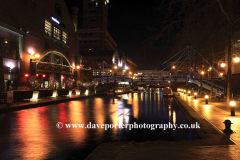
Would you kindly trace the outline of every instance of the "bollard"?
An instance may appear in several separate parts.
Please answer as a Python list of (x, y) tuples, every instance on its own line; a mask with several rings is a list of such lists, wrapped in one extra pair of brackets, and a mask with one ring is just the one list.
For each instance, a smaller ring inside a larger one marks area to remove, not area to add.
[(230, 120), (226, 119), (228, 120), (226, 120), (223, 122), (225, 125), (225, 129), (223, 130), (229, 132), (233, 132), (231, 129), (231, 124), (232, 124)]

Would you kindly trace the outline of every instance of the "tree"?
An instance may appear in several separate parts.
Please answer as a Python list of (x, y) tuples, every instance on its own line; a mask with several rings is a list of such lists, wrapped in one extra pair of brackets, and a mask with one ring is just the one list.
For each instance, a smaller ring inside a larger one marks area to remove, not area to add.
[(33, 75), (35, 76), (30, 76), (29, 81), (33, 88), (33, 91), (35, 91), (38, 86), (39, 88), (40, 82), (41, 84), (41, 79), (37, 76)]

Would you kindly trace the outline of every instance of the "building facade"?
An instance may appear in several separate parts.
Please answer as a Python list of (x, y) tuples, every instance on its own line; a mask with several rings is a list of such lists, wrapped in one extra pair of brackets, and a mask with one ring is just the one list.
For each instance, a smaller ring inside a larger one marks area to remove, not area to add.
[[(74, 23), (65, 3), (64, 0), (53, 0), (49, 1), (35, 0), (13, 0), (9, 1), (2, 1), (0, 7), (0, 73), (0, 80), (1, 86), (5, 86), (1, 91), (6, 91), (6, 86), (10, 80), (13, 90), (20, 89), (28, 89), (33, 87), (30, 85), (29, 78), (34, 77), (40, 81), (38, 88), (48, 89), (59, 88), (68, 88), (72, 86), (72, 82), (76, 76), (74, 73), (75, 66), (79, 63), (79, 42), (76, 31), (76, 22)], [(77, 14), (77, 8), (73, 8), (73, 13)]]
[(113, 38), (111, 36), (108, 31), (108, 6), (109, 0), (93, 0), (95, 1), (89, 0), (83, 0), (83, 15), (81, 28), (78, 31), (78, 32), (80, 36), (80, 51), (86, 52), (103, 51), (114, 51), (117, 49), (117, 45)]

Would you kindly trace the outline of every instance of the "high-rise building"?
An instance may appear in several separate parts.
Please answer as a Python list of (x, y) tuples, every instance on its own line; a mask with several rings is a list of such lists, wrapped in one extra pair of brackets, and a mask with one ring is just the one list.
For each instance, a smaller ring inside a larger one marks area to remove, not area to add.
[(116, 43), (108, 32), (108, 8), (109, 0), (83, 0), (83, 11), (82, 23), (81, 28), (77, 31), (80, 35), (80, 51), (83, 56), (87, 56), (88, 51), (89, 52), (96, 51), (114, 51), (118, 48)]

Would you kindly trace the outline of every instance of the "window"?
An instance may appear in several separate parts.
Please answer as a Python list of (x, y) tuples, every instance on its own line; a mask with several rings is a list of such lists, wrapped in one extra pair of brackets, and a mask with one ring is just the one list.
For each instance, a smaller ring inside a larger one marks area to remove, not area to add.
[(95, 22), (97, 20), (95, 18), (91, 18), (90, 21), (91, 22)]
[(93, 76), (99, 76), (99, 72), (94, 71), (93, 74)]
[(67, 33), (63, 31), (62, 31), (62, 41), (65, 43), (67, 43), (67, 38), (68, 40)]
[(60, 64), (60, 56), (56, 55), (54, 55), (53, 59), (54, 57), (54, 63), (56, 64)]
[(95, 9), (91, 9), (90, 8), (89, 13), (96, 13), (98, 11)]
[(52, 36), (52, 25), (49, 21), (45, 20), (45, 34), (50, 37)]
[(90, 28), (96, 28), (96, 26), (95, 25), (91, 25)]
[(61, 40), (61, 30), (54, 26), (53, 35), (53, 37), (59, 40)]

